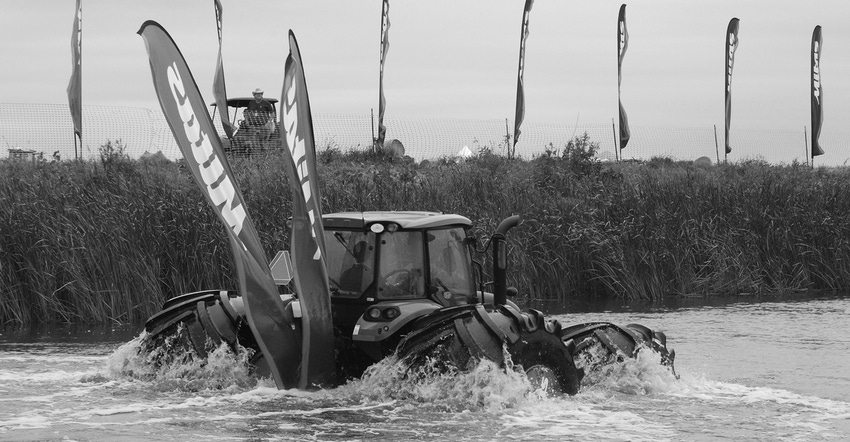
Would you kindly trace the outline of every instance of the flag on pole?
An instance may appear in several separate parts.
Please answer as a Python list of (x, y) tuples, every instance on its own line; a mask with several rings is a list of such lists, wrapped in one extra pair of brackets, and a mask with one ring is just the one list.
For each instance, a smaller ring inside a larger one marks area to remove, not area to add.
[(227, 97), (222, 57), (222, 17), (223, 11), (222, 6), (219, 0), (214, 0), (214, 5), (217, 29), (218, 41), (219, 46), (216, 67), (213, 84), (213, 92), (222, 127), (229, 139), (233, 137), (234, 129), (229, 120), (229, 113), (227, 105)]
[(822, 126), (823, 114), (823, 92), (820, 73), (820, 62), (822, 47), (822, 35), (821, 26), (817, 25), (814, 29), (812, 37), (811, 50), (811, 123), (812, 126), (811, 153), (812, 158), (824, 154), (823, 150), (819, 144), (819, 138)]
[(250, 328), (264, 356), (278, 388), (291, 388), (297, 386), (301, 359), (301, 348), (294, 329), (294, 318), (291, 310), (287, 311), (276, 286), (256, 230), (247, 212), (243, 198), (224, 154), (220, 139), (216, 132), (197, 85), (181, 53), (167, 32), (156, 22), (146, 21), (138, 32), (144, 39), (149, 58), (154, 85), (161, 107), (175, 139), (194, 178), (226, 229), (233, 253), (239, 286)]
[(618, 92), (619, 114), (619, 129), (620, 149), (624, 149), (630, 138), (630, 130), (628, 124), (628, 119), (620, 98), (622, 77), (622, 64), (624, 56), (628, 47), (628, 33), (626, 25), (626, 18), (625, 14), (626, 8), (626, 4), (622, 4), (619, 11), (617, 29), (618, 72)]
[(731, 117), (731, 82), (734, 63), (734, 56), (738, 46), (738, 41), (739, 18), (732, 18), (727, 27), (724, 50), (725, 54), (725, 154), (731, 153), (730, 136), (729, 136)]
[(290, 250), (295, 275), (294, 286), (301, 303), (302, 319), (302, 348), (300, 388), (334, 384), (336, 366), (334, 347), (334, 336), (330, 300), (330, 290), (325, 260), (325, 246), (313, 127), (307, 87), (302, 61), (294, 33), (290, 29), (289, 34), (290, 53), (286, 60), (281, 105), (281, 117), (280, 126), (285, 133), (282, 142), (290, 167), (288, 175), (293, 198), (292, 205), (292, 232)]
[(533, 0), (526, 0), (523, 12), (518, 67), (516, 102), (515, 123), (513, 144), (512, 155), (515, 151), (515, 147), (521, 132), (520, 128), (524, 118), (525, 111), (524, 88), (523, 76), (524, 72), (524, 60), (526, 43), (529, 32), (528, 27), (530, 12), (533, 5)]
[(75, 135), (81, 140), (82, 132), (82, 102), (81, 93), (82, 85), (81, 70), (82, 28), (82, 13), (81, 0), (76, 0), (76, 7), (71, 39), (72, 61), (72, 74), (67, 88), (67, 92), (72, 120), (73, 122)]
[(385, 60), (389, 48), (388, 31), (390, 27), (389, 12), (389, 0), (383, 0), (382, 7), (381, 30), (380, 62), (379, 75), (379, 101), (378, 124), (378, 136), (376, 142), (377, 147), (382, 147), (384, 143), (386, 132), (386, 128), (383, 123), (386, 103), (383, 87), (383, 77)]

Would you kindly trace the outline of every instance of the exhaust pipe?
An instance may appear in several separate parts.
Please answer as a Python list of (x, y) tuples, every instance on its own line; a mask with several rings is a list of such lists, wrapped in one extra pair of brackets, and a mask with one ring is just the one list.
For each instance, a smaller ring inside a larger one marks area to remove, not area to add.
[(507, 301), (507, 294), (506, 271), (508, 262), (506, 238), (506, 233), (521, 222), (521, 217), (518, 215), (513, 215), (503, 220), (498, 226), (491, 239), (493, 250), (494, 301), (495, 306), (505, 305)]

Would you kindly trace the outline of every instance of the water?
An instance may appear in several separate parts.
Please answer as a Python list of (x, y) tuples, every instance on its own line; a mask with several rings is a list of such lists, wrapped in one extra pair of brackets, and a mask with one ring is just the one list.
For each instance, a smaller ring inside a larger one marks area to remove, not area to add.
[(186, 364), (174, 372), (152, 375), (134, 365), (133, 351), (139, 327), (93, 329), (68, 327), (28, 333), (0, 331), (0, 440), (158, 440), (584, 440), (759, 440), (811, 441), (850, 440), (850, 297), (826, 297), (774, 302), (751, 302), (649, 309), (618, 308), (602, 313), (570, 313), (555, 316), (565, 324), (601, 319), (622, 324), (636, 322), (667, 332), (669, 348), (676, 349), (678, 380), (658, 365), (658, 360), (649, 354), (615, 367), (573, 397), (549, 397), (531, 388), (522, 374), (504, 372), (485, 362), (470, 374), (447, 377), (437, 376), (415, 383), (404, 378), (392, 361), (379, 364), (362, 380), (328, 391), (277, 391), (269, 380), (257, 381), (243, 373), (235, 355), (225, 353), (203, 370)]

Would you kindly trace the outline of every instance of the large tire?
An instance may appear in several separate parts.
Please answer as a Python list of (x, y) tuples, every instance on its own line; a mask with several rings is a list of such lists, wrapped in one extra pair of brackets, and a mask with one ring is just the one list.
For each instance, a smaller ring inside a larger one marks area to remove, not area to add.
[(666, 337), (663, 332), (655, 332), (644, 326), (637, 324), (629, 324), (623, 327), (608, 323), (592, 323), (572, 327), (573, 332), (567, 331), (561, 339), (570, 339), (575, 342), (574, 361), (577, 366), (590, 376), (586, 380), (590, 383), (595, 382), (605, 368), (615, 363), (621, 363), (627, 358), (635, 358), (640, 351), (646, 349), (660, 355), (662, 365), (667, 366), (678, 379), (674, 367), (675, 351), (669, 351), (666, 346)]
[(428, 368), (442, 372), (453, 371), (465, 371), (472, 368), (475, 363), (471, 349), (462, 342), (457, 331), (457, 327), (475, 319), (471, 310), (467, 308), (450, 315), (441, 314), (439, 320), (431, 320), (415, 327), (399, 344), (396, 354), (408, 366), (408, 373), (415, 373), (424, 368)]
[[(489, 359), (503, 366), (520, 367), (529, 377), (532, 383), (549, 391), (573, 395), (578, 392), (582, 374), (575, 366), (571, 351), (559, 337), (560, 325), (557, 321), (546, 321), (541, 313), (536, 311), (504, 313), (501, 309), (489, 315), (500, 315), (495, 322), (509, 324), (510, 333), (491, 330), (494, 322), (491, 318), (482, 318), (480, 310), (466, 308), (461, 311), (457, 310), (438, 321), (429, 321), (426, 326), (412, 332), (399, 344), (398, 354), (409, 367), (408, 373), (417, 373), (420, 368), (426, 367), (431, 370), (464, 372), (473, 368), (481, 359)], [(504, 358), (503, 346), (506, 341), (511, 360), (510, 365)]]
[(229, 298), (236, 295), (223, 291), (211, 290), (183, 295), (167, 301), (162, 311), (149, 319), (145, 325), (147, 334), (141, 348), (153, 357), (153, 361), (158, 364), (166, 364), (185, 359), (206, 358), (208, 353), (225, 342), (233, 348), (238, 345), (254, 350), (255, 355), (260, 352), (246, 321), (234, 311), (229, 302)]
[(522, 368), (534, 386), (550, 393), (566, 393), (573, 396), (578, 393), (583, 373), (576, 368), (571, 352), (558, 335), (560, 324), (556, 321), (545, 321), (541, 315), (534, 315), (537, 323), (537, 329), (531, 329), (524, 325), (519, 339), (514, 343), (508, 345), (508, 351), (514, 364)]

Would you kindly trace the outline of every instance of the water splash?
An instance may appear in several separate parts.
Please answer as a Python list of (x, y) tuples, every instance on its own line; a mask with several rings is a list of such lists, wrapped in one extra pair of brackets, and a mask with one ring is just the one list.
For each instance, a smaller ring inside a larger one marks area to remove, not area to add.
[(361, 402), (365, 401), (376, 402), (397, 401), (424, 407), (432, 411), (458, 412), (463, 411), (493, 411), (516, 407), (540, 393), (533, 389), (525, 374), (514, 370), (506, 370), (490, 360), (483, 360), (471, 369), (464, 372), (438, 367), (438, 361), (430, 360), (421, 367), (409, 368), (395, 357), (389, 357), (369, 367), (360, 380), (355, 380), (339, 388), (339, 394), (347, 397), (351, 400)]
[[(206, 358), (199, 358), (193, 350), (174, 345), (164, 345), (147, 352), (143, 344), (147, 333), (143, 331), (140, 335), (120, 347), (106, 360), (106, 375), (115, 380), (141, 381), (147, 383), (146, 387), (156, 391), (192, 391), (234, 389), (239, 390), (256, 387), (258, 379), (250, 373), (248, 362), (251, 356), (251, 351), (240, 346), (232, 348), (224, 342), (217, 347), (209, 346)], [(166, 351), (168, 363), (162, 363)]]
[(632, 359), (621, 354), (615, 356), (609, 355), (607, 350), (598, 343), (586, 351), (583, 358), (578, 358), (577, 367), (585, 370), (585, 375), (581, 384), (582, 391), (609, 391), (632, 395), (647, 395), (664, 393), (675, 387), (678, 380), (670, 368), (662, 365), (662, 359), (660, 354), (645, 348), (640, 349)]
[[(469, 370), (446, 369), (439, 361), (429, 359), (427, 363), (415, 368), (408, 367), (395, 357), (389, 357), (369, 367), (362, 377), (336, 389), (323, 391), (310, 397), (315, 400), (331, 399), (352, 403), (384, 403), (393, 402), (427, 408), (433, 412), (494, 411), (520, 408), (529, 401), (539, 401), (549, 396), (546, 392), (535, 387), (521, 370), (510, 362), (510, 356), (505, 353), (505, 367), (488, 360), (482, 360)], [(176, 391), (195, 392), (207, 390), (230, 390), (235, 393), (265, 385), (249, 371), (251, 351), (241, 347), (233, 348), (225, 344), (209, 350), (206, 358), (199, 358), (192, 350), (176, 345), (161, 345), (149, 351), (144, 350), (145, 331), (138, 336), (120, 347), (107, 359), (105, 375), (108, 379), (144, 383), (146, 389), (154, 391)], [(641, 351), (636, 359), (625, 358), (621, 361), (601, 365), (588, 372), (582, 383), (582, 391), (613, 392), (636, 395), (644, 395), (668, 391), (670, 384), (677, 382), (671, 372), (660, 364), (660, 355), (649, 351)], [(168, 363), (161, 363), (165, 356), (163, 352), (167, 352)]]

